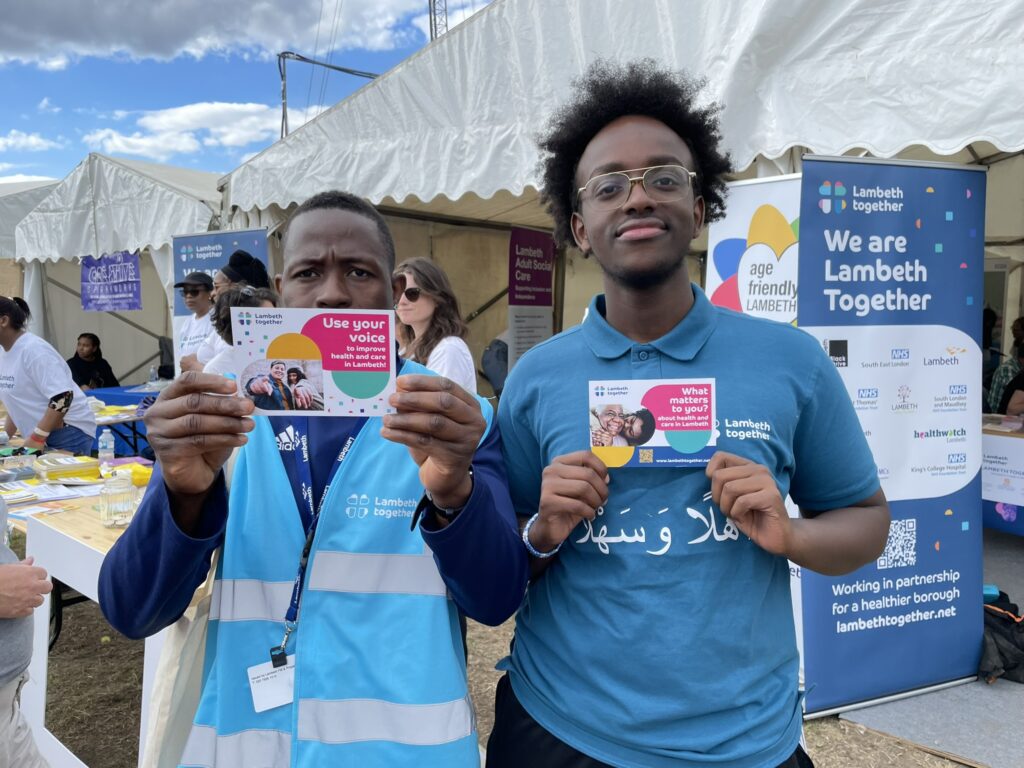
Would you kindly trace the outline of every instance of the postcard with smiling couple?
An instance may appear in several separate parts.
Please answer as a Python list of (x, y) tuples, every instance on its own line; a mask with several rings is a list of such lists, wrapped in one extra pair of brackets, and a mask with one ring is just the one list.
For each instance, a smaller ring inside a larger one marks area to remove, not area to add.
[(716, 449), (717, 440), (714, 379), (665, 379), (659, 380), (589, 381), (589, 429), (591, 450), (610, 468), (621, 467), (705, 467)]
[(261, 415), (285, 415), (301, 411), (303, 415), (360, 416), (373, 417), (395, 412), (387, 401), (395, 389), (395, 364), (394, 312), (379, 310), (329, 310), (232, 307), (231, 311), (233, 340), (228, 367), (238, 383), (239, 395), (251, 399)]

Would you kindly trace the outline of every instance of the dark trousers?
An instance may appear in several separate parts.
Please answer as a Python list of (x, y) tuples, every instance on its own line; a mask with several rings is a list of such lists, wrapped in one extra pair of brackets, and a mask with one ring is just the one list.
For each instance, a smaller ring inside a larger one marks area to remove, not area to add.
[[(506, 673), (498, 682), (495, 697), (495, 714), (494, 727), (488, 740), (486, 768), (580, 768), (612, 768), (606, 764), (589, 757), (566, 744), (544, 729), (525, 711), (516, 698)], [(812, 761), (799, 745), (796, 751), (777, 768), (814, 768)]]

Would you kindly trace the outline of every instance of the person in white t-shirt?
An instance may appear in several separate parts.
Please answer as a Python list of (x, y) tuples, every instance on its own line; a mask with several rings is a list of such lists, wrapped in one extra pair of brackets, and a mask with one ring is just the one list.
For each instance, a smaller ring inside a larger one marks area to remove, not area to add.
[(193, 370), (201, 371), (203, 366), (198, 360), (196, 354), (200, 346), (213, 330), (211, 320), (213, 280), (209, 275), (201, 272), (192, 272), (174, 286), (181, 290), (185, 305), (193, 314), (187, 318), (181, 328), (178, 340), (179, 358), (182, 372)]
[(445, 272), (428, 258), (416, 257), (404, 261), (395, 268), (394, 277), (402, 292), (395, 308), (398, 319), (398, 337), (401, 345), (400, 354), (450, 379), (469, 392), (477, 393), (476, 369), (472, 355), (464, 339), (468, 329), (461, 316), (457, 299)]
[(223, 348), (206, 363), (202, 369), (203, 373), (230, 374), (236, 369), (233, 362), (234, 351), (230, 309), (234, 307), (254, 307), (273, 308), (278, 306), (278, 295), (268, 288), (256, 288), (246, 285), (235, 287), (219, 292), (211, 316), (214, 329), (223, 344)]
[(21, 298), (0, 297), (0, 346), (4, 350), (0, 358), (0, 399), (8, 411), (4, 429), (10, 437), (20, 431), (27, 447), (39, 449), (45, 447), (70, 451), (76, 454), (90, 454), (95, 437), (96, 422), (85, 395), (74, 381), (69, 366), (57, 350), (44, 340), (24, 329), (30, 313), (27, 303)]

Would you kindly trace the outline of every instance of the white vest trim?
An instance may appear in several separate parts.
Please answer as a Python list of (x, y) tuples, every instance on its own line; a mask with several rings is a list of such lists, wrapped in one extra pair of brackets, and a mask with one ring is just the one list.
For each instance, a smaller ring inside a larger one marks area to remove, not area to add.
[(285, 614), (289, 606), (294, 582), (266, 582), (253, 579), (218, 579), (214, 584), (210, 613), (210, 620), (231, 621), (262, 620), (283, 622)]
[(290, 764), (291, 737), (289, 733), (273, 730), (249, 730), (226, 736), (218, 736), (215, 728), (210, 726), (193, 725), (181, 759), (181, 766), (189, 768), (211, 768), (218, 765), (251, 768), (279, 768)]
[(332, 551), (318, 551), (315, 556), (308, 582), (308, 589), (349, 593), (390, 593), (447, 596), (447, 589), (428, 548), (426, 555), (352, 553)]
[(300, 740), (308, 739), (326, 743), (346, 743), (377, 740), (422, 746), (448, 743), (467, 737), (473, 732), (474, 719), (471, 701), (468, 697), (452, 701), (427, 705), (407, 705), (372, 699), (355, 699), (332, 701), (305, 699), (299, 701), (298, 736)]

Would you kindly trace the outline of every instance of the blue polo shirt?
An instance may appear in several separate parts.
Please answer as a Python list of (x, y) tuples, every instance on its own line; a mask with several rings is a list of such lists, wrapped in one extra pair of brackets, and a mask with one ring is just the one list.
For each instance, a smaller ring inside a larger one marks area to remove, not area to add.
[[(532, 584), (517, 616), (513, 653), (498, 666), (509, 671), (513, 690), (526, 711), (555, 736), (591, 757), (616, 766), (759, 768), (780, 764), (796, 749), (801, 729), (797, 655), (787, 560), (763, 551), (744, 536), (727, 537), (724, 516), (710, 500), (710, 484), (702, 468), (612, 468), (609, 498), (593, 527), (608, 530), (595, 541), (582, 522), (565, 543), (556, 561)], [(588, 381), (715, 378), (719, 447), (769, 467), (784, 497), (788, 492), (804, 510), (828, 510), (863, 500), (879, 489), (875, 465), (848, 395), (833, 364), (814, 338), (792, 326), (756, 319), (712, 306), (696, 285), (694, 307), (666, 336), (646, 344), (635, 343), (612, 328), (604, 318), (604, 296), (593, 299), (585, 322), (530, 350), (513, 369), (500, 401), (499, 420), (513, 501), (520, 517), (538, 510), (542, 469), (558, 456), (589, 447)]]

